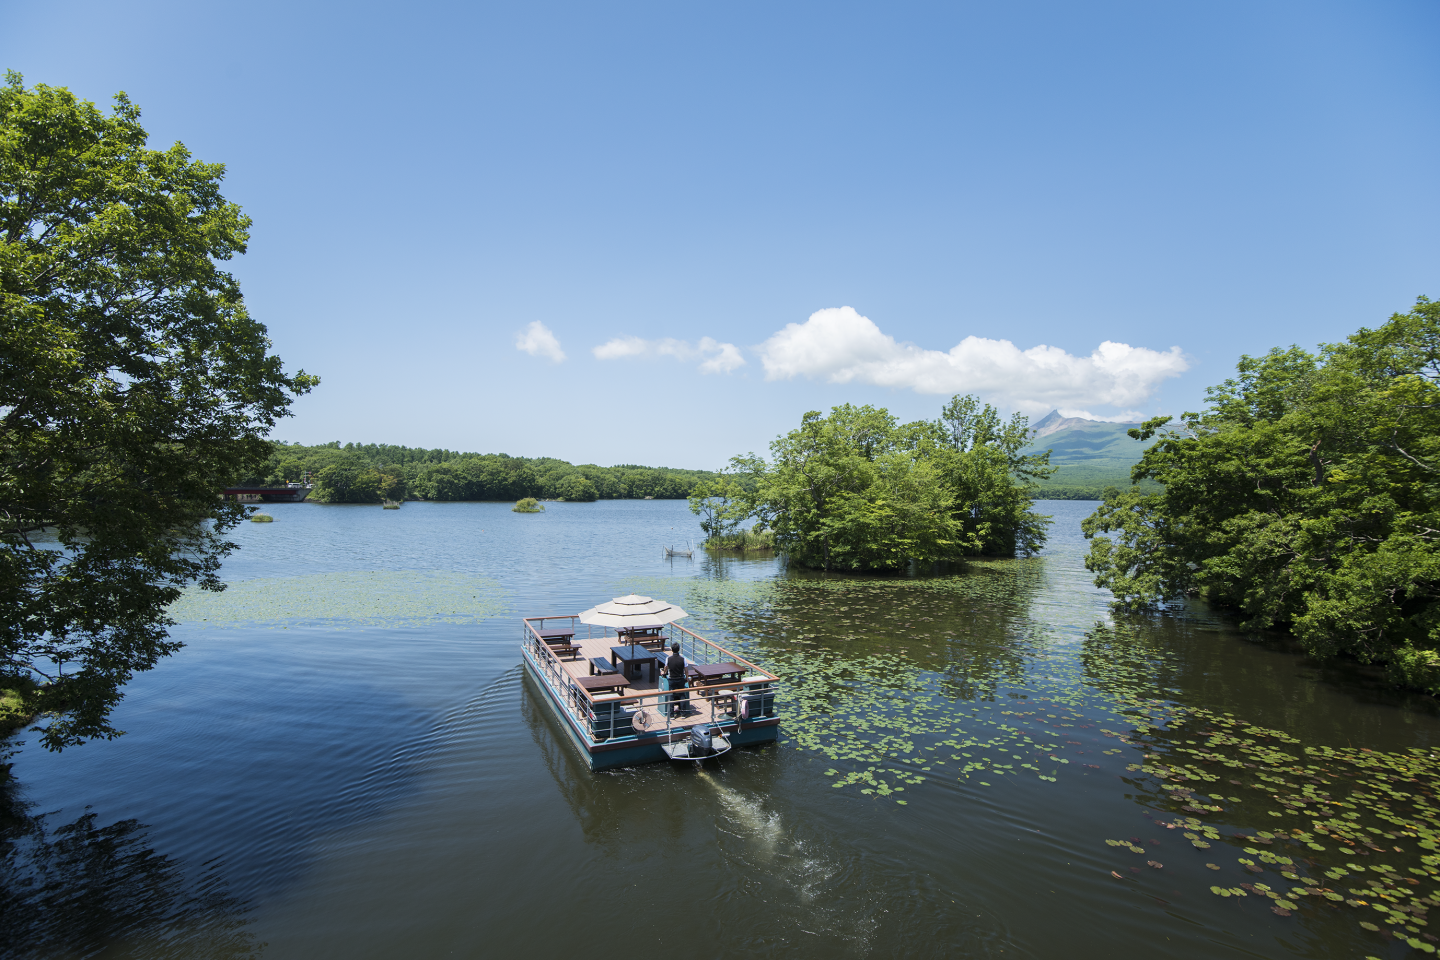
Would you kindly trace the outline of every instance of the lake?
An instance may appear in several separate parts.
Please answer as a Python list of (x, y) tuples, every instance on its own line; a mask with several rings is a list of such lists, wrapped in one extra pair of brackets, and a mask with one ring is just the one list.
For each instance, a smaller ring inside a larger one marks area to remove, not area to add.
[[(1425, 912), (1440, 899), (1434, 857), (1437, 714), (1432, 700), (1391, 691), (1370, 672), (1308, 661), (1276, 640), (1254, 641), (1198, 602), (1148, 616), (1113, 615), (1083, 567), (1085, 501), (1041, 503), (1056, 518), (1049, 548), (1037, 559), (976, 562), (957, 575), (890, 579), (790, 573), (773, 557), (663, 559), (661, 546), (700, 538), (684, 501), (549, 503), (543, 515), (513, 514), (507, 504), (407, 504), (402, 508), (267, 504), (274, 524), (244, 524), (223, 574), (232, 589), (177, 604), (182, 651), (132, 682), (114, 720), (126, 736), (49, 755), (32, 740), (15, 755), (0, 952), (8, 956), (352, 958), (553, 956), (1000, 957), (1397, 957), (1431, 951)], [(784, 682), (782, 742), (708, 763), (590, 773), (521, 673), (520, 616), (572, 613), (631, 590), (673, 601), (692, 613), (685, 625), (778, 673)]]

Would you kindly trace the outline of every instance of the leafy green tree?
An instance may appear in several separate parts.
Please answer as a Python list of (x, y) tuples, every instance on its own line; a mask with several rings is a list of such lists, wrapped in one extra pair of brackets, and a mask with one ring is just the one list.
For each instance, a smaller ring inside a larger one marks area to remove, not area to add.
[(567, 501), (578, 502), (592, 502), (599, 499), (599, 493), (594, 484), (582, 474), (576, 473), (565, 478), (558, 485), (559, 496)]
[[(1440, 693), (1440, 433), (1440, 305), (1421, 298), (1411, 313), (1395, 315), (1378, 329), (1362, 329), (1342, 344), (1326, 345), (1317, 357), (1294, 347), (1240, 360), (1235, 377), (1210, 390), (1204, 414), (1187, 413), (1147, 451), (1132, 477), (1162, 482), (1160, 493), (1113, 490), (1084, 529), (1094, 540), (1086, 564), (1123, 605), (1146, 606), (1185, 596), (1200, 596), (1241, 613), (1246, 628), (1287, 627), (1315, 657), (1348, 654), (1366, 662), (1386, 662), (1393, 680)], [(1135, 432), (1141, 440), (1164, 426), (1163, 417)]]
[(1039, 454), (1021, 454), (1029, 441), (1028, 419), (1017, 413), (1005, 422), (993, 406), (981, 403), (972, 396), (955, 396), (944, 409), (937, 427), (941, 436), (936, 462), (958, 506), (956, 515), (969, 550), (992, 556), (1014, 556), (1017, 552), (1034, 553), (1043, 546), (1050, 520), (1034, 511), (1033, 502), (1039, 488), (1035, 481), (1049, 477), (1056, 470), (1049, 465), (1049, 451)]
[(378, 471), (353, 463), (339, 463), (325, 468), (317, 475), (312, 496), (318, 501), (328, 503), (379, 503), (382, 498), (382, 476)]
[(718, 544), (739, 529), (752, 510), (743, 485), (737, 477), (723, 470), (714, 479), (701, 482), (694, 487), (688, 499), (691, 512), (700, 517), (700, 526), (707, 539), (707, 543)]
[(751, 481), (735, 499), (742, 506), (725, 508), (727, 517), (753, 516), (774, 531), (777, 546), (798, 564), (828, 570), (897, 570), (911, 562), (928, 563), (981, 553), (1008, 556), (1043, 545), (1048, 520), (1033, 513), (1033, 477), (1048, 475), (1048, 455), (1021, 456), (1028, 432), (1023, 416), (1002, 423), (998, 412), (970, 397), (955, 397), (938, 421), (898, 424), (886, 410), (842, 404), (826, 415), (806, 413), (799, 428), (773, 442), (769, 462), (753, 456), (734, 458), (732, 467)]
[(710, 477), (710, 472), (620, 465), (608, 468), (588, 464), (577, 467), (565, 461), (548, 458), (532, 460), (499, 454), (460, 453), (443, 449), (426, 449), (384, 444), (331, 443), (315, 446), (277, 443), (268, 462), (244, 482), (263, 484), (299, 480), (303, 471), (313, 476), (329, 466), (342, 463), (375, 470), (404, 481), (407, 495), (426, 500), (445, 501), (485, 500), (510, 502), (523, 497), (562, 496), (558, 488), (565, 478), (578, 472), (590, 480), (600, 498), (633, 498), (684, 499), (698, 483)]
[(437, 501), (458, 501), (471, 499), (468, 481), (458, 464), (451, 463), (441, 463), (429, 467), (417, 481), (417, 491), (427, 499)]
[(224, 167), (195, 161), (180, 143), (166, 150), (149, 150), (137, 108), (121, 93), (108, 116), (63, 88), (27, 87), (11, 72), (0, 92), (0, 488), (0, 686), (25, 690), (25, 711), (39, 715), (43, 744), (52, 750), (119, 733), (107, 719), (133, 673), (149, 669), (181, 645), (168, 638), (166, 608), (187, 584), (222, 590), (215, 572), (233, 546), (224, 535), (248, 513), (243, 505), (221, 502), (218, 491), (244, 477), (264, 474), (271, 447), (265, 437), (293, 400), (319, 382), (304, 373), (286, 376), (262, 325), (248, 315), (236, 280), (217, 265), (244, 251), (250, 221), (218, 191)]
[(402, 475), (387, 472), (378, 474), (378, 492), (382, 499), (392, 501), (404, 501), (407, 496), (407, 483)]

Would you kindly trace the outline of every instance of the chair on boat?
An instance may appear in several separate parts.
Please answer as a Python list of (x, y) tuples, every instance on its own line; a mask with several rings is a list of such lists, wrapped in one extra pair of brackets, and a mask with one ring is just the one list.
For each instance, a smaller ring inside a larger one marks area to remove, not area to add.
[(745, 687), (742, 696), (745, 715), (748, 719), (753, 719), (763, 716), (771, 716), (774, 712), (774, 695), (773, 686), (756, 684)]
[(722, 715), (728, 718), (733, 718), (737, 715), (738, 707), (738, 698), (735, 690), (717, 691), (713, 694), (710, 701), (716, 718)]
[(593, 712), (591, 716), (591, 730), (593, 738), (597, 741), (634, 734), (632, 721), (636, 711), (628, 709), (620, 700), (620, 696), (615, 694), (604, 694), (595, 697), (593, 701)]

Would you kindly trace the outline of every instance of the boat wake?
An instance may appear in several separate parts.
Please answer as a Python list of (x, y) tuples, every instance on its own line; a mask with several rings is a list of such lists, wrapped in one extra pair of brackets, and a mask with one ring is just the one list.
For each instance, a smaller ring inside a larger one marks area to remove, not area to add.
[(704, 768), (697, 770), (697, 776), (714, 791), (735, 826), (741, 831), (739, 835), (753, 843), (758, 854), (766, 861), (773, 859), (777, 845), (784, 834), (784, 828), (778, 813), (766, 811), (760, 803), (721, 783)]
[[(718, 777), (703, 769), (697, 771), (697, 778), (714, 792), (724, 813), (727, 828), (720, 828), (743, 843), (742, 850), (723, 849), (725, 857), (738, 861), (741, 875), (753, 876), (762, 886), (749, 892), (765, 900), (768, 909), (792, 913), (795, 928), (808, 935), (832, 941), (844, 953), (861, 956), (868, 955), (879, 923), (873, 911), (853, 902), (854, 871), (831, 854), (814, 852), (825, 845), (808, 842), (793, 835), (777, 810), (767, 809), (760, 799), (725, 785)], [(846, 906), (837, 906), (844, 898), (850, 898)], [(785, 892), (777, 896), (776, 883)]]

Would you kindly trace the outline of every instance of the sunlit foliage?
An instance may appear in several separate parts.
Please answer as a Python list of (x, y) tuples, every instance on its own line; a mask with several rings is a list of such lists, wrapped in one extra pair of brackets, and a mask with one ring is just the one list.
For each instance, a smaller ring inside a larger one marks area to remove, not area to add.
[[(1241, 360), (1236, 377), (1209, 391), (1210, 407), (1202, 414), (1187, 413), (1146, 452), (1133, 477), (1162, 482), (1162, 491), (1112, 490), (1098, 512), (1084, 523), (1086, 534), (1095, 538), (1086, 564), (1123, 605), (1144, 606), (1192, 594), (1239, 611), (1248, 628), (1287, 627), (1314, 656), (1352, 655), (1365, 662), (1385, 661), (1394, 680), (1440, 694), (1440, 409), (1440, 305), (1421, 298), (1411, 313), (1395, 315), (1379, 329), (1365, 329), (1314, 356), (1295, 347)], [(1146, 438), (1170, 418), (1159, 418), (1134, 433)]]
[(829, 413), (806, 412), (798, 428), (772, 442), (769, 461), (752, 455), (731, 460), (731, 472), (692, 494), (691, 504), (709, 535), (723, 537), (752, 515), (774, 532), (776, 544), (795, 564), (828, 571), (890, 571), (972, 555), (1012, 556), (1032, 553), (1043, 544), (1048, 520), (1033, 512), (1034, 479), (1049, 475), (1048, 454), (1022, 454), (1028, 435), (1026, 418), (1019, 415), (1004, 423), (996, 410), (970, 397), (955, 396), (937, 421), (901, 424), (885, 409), (845, 404)]
[(0, 92), (0, 516), (0, 686), (23, 692), (25, 714), (39, 714), (44, 746), (53, 749), (119, 733), (108, 720), (129, 679), (180, 647), (168, 634), (165, 608), (188, 583), (219, 591), (219, 563), (234, 547), (224, 536), (248, 511), (217, 494), (259, 467), (271, 449), (266, 437), (291, 404), (318, 381), (302, 373), (287, 376), (262, 326), (247, 311), (238, 282), (219, 265), (245, 249), (250, 221), (219, 192), (224, 167), (195, 161), (182, 144), (149, 150), (139, 111), (122, 93), (108, 115), (62, 88), (25, 86), (12, 72)]

